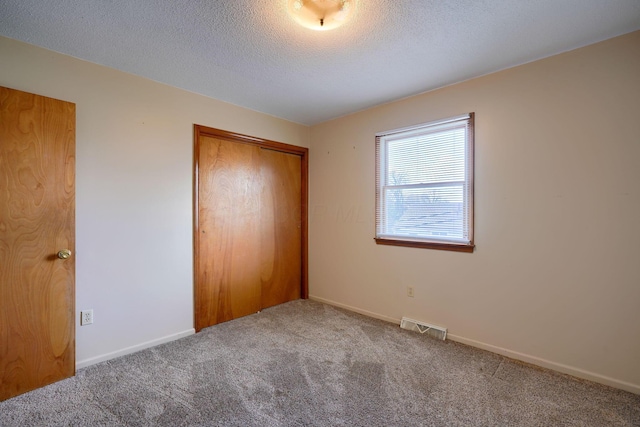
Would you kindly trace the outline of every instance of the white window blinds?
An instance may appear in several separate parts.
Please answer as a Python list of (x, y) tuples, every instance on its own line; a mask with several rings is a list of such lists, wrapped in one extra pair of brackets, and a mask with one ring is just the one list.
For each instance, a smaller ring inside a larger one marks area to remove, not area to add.
[(473, 113), (466, 115), (413, 127), (381, 133), (376, 136), (376, 239), (440, 243), (473, 246)]

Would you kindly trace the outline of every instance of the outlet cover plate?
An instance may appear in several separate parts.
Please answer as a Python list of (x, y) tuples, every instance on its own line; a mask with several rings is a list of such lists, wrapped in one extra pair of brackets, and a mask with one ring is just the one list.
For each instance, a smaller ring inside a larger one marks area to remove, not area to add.
[(89, 325), (93, 323), (93, 310), (91, 309), (89, 310), (85, 310), (81, 311), (81, 326), (84, 326)]

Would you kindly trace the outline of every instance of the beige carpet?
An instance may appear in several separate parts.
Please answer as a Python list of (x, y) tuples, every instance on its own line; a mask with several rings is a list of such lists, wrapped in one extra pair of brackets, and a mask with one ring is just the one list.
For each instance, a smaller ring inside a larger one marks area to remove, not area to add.
[(449, 341), (443, 342), (402, 330), (397, 326), (311, 301), (295, 301), (257, 314), (213, 327), (193, 336), (83, 369), (75, 377), (0, 403), (0, 426), (398, 426), (640, 426), (640, 396), (518, 363), (500, 356)]

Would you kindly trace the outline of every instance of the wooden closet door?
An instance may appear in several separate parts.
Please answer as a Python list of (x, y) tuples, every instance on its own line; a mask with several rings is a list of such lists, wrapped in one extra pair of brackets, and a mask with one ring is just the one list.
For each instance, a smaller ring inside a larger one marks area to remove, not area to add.
[(260, 207), (261, 197), (260, 168), (260, 148), (254, 145), (238, 143), (210, 137), (202, 137), (199, 144), (199, 182), (198, 186), (199, 202), (199, 227), (198, 273), (196, 291), (196, 325), (197, 329), (254, 313), (261, 310), (260, 253)]
[(195, 170), (196, 190), (195, 263), (195, 322), (196, 330), (257, 312), (262, 309), (306, 296), (306, 202), (306, 149), (197, 126), (195, 130), (196, 164)]
[[(75, 374), (75, 262), (75, 104), (6, 88), (0, 86), (0, 401), (71, 376)], [(70, 249), (69, 257), (66, 253), (58, 257), (58, 251)]]
[(301, 156), (265, 149), (261, 149), (261, 180), (262, 184), (261, 205), (261, 221), (260, 240), (262, 309), (300, 298), (301, 294)]

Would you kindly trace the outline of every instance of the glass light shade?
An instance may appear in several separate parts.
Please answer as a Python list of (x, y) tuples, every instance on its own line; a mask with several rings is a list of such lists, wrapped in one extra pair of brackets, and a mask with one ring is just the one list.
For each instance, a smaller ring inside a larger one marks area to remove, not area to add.
[(330, 30), (338, 27), (347, 21), (354, 11), (356, 0), (288, 0), (288, 10), (290, 15), (301, 25), (307, 28), (319, 31)]

